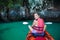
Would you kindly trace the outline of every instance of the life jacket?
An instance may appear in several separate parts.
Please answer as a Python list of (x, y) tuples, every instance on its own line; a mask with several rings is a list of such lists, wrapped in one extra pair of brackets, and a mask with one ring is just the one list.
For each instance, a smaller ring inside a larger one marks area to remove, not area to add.
[(34, 26), (33, 29), (34, 29), (38, 32), (36, 33), (42, 33), (44, 29), (44, 23), (43, 19), (40, 18), (35, 21), (38, 21), (38, 26)]

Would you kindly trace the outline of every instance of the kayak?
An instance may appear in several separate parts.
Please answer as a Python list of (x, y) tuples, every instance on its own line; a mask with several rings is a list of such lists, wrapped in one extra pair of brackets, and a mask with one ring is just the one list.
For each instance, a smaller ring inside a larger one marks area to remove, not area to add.
[(31, 33), (31, 31), (30, 31), (27, 36), (26, 39), (27, 40), (54, 40), (54, 39), (46, 30), (45, 32), (45, 36), (43, 37), (38, 36), (40, 37), (34, 37)]

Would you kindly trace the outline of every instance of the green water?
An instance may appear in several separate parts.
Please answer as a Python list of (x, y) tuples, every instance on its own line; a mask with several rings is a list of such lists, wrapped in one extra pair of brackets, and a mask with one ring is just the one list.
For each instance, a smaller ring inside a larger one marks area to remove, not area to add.
[[(26, 40), (26, 37), (29, 30), (28, 28), (29, 27), (27, 26), (32, 24), (32, 21), (26, 21), (30, 23), (26, 25), (24, 25), (21, 23), (24, 21), (19, 21), (21, 22), (17, 22), (5, 23), (0, 23), (0, 40)], [(47, 25), (47, 26), (46, 30), (50, 33), (55, 40), (60, 40), (60, 23), (52, 23), (54, 24)]]

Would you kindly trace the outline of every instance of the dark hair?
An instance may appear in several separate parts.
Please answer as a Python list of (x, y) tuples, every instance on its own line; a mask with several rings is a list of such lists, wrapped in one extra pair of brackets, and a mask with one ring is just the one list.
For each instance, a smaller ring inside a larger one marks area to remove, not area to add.
[(40, 13), (34, 12), (34, 14), (38, 14), (40, 17)]

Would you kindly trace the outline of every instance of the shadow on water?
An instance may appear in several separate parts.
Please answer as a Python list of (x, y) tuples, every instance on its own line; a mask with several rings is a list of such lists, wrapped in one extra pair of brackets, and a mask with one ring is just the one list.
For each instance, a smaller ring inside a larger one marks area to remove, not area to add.
[(3, 40), (2, 36), (4, 32), (11, 29), (12, 28), (7, 28), (0, 30), (0, 40)]
[(6, 28), (1, 30), (0, 31), (1, 35), (2, 34), (6, 31), (12, 29), (10, 28)]

